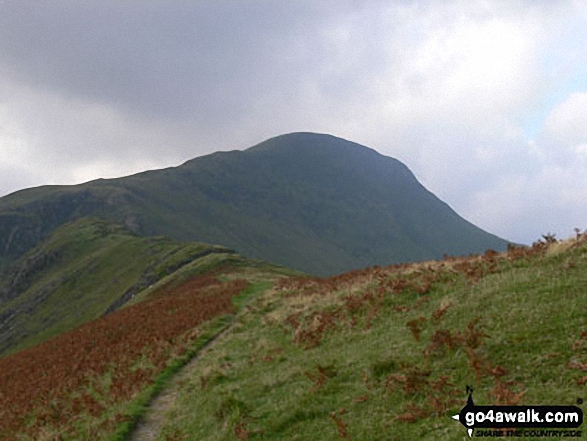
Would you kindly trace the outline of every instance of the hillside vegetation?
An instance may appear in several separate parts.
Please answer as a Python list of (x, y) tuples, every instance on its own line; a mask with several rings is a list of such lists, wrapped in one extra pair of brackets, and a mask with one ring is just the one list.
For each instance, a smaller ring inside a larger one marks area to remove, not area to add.
[[(185, 245), (174, 253), (170, 252), (171, 243), (161, 243), (154, 239), (154, 248), (162, 259), (151, 261), (156, 263), (149, 268), (148, 275), (162, 270), (164, 276), (155, 285), (145, 287), (120, 309), (39, 344), (0, 358), (0, 438), (10, 440), (83, 440), (107, 439), (118, 433), (121, 438), (132, 428), (143, 406), (164, 383), (165, 378), (171, 375), (191, 358), (196, 352), (230, 324), (235, 311), (260, 290), (266, 289), (276, 280), (293, 272), (257, 261), (251, 261), (227, 252), (194, 258), (193, 249)], [(85, 238), (97, 233), (96, 229), (105, 225), (101, 222), (88, 221), (72, 227), (79, 232), (80, 226)], [(190, 255), (193, 259), (169, 275), (164, 274)], [(104, 312), (109, 302), (102, 302), (96, 311)], [(116, 260), (123, 269), (130, 271), (124, 260)], [(131, 239), (120, 246), (133, 247)], [(62, 322), (71, 325), (62, 311)], [(140, 259), (140, 255), (129, 255), (127, 259)], [(75, 300), (71, 297), (62, 307)], [(141, 249), (147, 254), (151, 247)], [(119, 238), (112, 238), (117, 243)]]
[[(39, 440), (126, 439), (148, 410), (147, 404), (158, 391), (169, 385), (168, 379), (197, 354), (197, 358), (174, 385), (172, 406), (157, 417), (161, 428), (158, 439), (224, 440), (247, 439), (462, 440), (465, 430), (449, 417), (461, 410), (466, 400), (465, 385), (473, 385), (476, 404), (575, 404), (587, 387), (587, 234), (577, 234), (576, 238), (562, 243), (547, 237), (530, 248), (512, 247), (504, 254), (487, 251), (484, 255), (364, 269), (325, 279), (295, 276), (285, 269), (223, 253), (209, 255), (205, 266), (197, 258), (137, 293), (120, 309), (39, 344), (0, 359), (0, 432), (5, 439)], [(100, 225), (119, 231), (118, 227), (88, 220), (81, 224), (93, 231)]]
[(405, 165), (364, 146), (332, 136), (309, 133), (294, 133), (273, 138), (244, 151), (219, 152), (194, 159), (178, 167), (152, 171), (117, 179), (99, 180), (76, 186), (49, 186), (23, 190), (0, 199), (0, 268), (15, 261), (63, 224), (83, 217), (94, 216), (124, 225), (141, 236), (164, 235), (178, 240), (220, 244), (248, 257), (261, 259), (313, 274), (330, 275), (367, 266), (440, 258), (443, 254), (460, 255), (483, 252), (487, 249), (505, 250), (507, 242), (480, 229), (465, 220), (421, 185)]
[(65, 225), (56, 231), (5, 271), (5, 284), (0, 286), (0, 354), (14, 352), (41, 342), (120, 308), (128, 302), (140, 301), (153, 285), (169, 276), (175, 277), (186, 272), (192, 276), (205, 272), (223, 263), (271, 266), (245, 259), (225, 247), (194, 243), (182, 243), (162, 237), (143, 238), (132, 233), (126, 227), (95, 218), (84, 218)]
[(462, 440), (466, 435), (464, 428), (450, 418), (466, 404), (466, 385), (472, 385), (476, 404), (574, 404), (586, 394), (587, 374), (587, 235), (580, 235), (562, 244), (549, 237), (530, 248), (511, 248), (504, 254), (489, 252), (481, 256), (362, 270), (326, 279), (298, 278), (281, 280), (276, 287), (255, 298), (239, 315), (234, 325), (203, 354), (176, 388), (174, 405), (162, 418), (165, 423), (158, 439), (223, 440), (314, 440)]

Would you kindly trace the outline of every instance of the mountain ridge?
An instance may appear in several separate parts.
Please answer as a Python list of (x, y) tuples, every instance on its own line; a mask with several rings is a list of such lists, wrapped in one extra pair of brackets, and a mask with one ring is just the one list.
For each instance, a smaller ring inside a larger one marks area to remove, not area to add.
[(87, 217), (68, 223), (55, 230), (44, 240), (8, 268), (4, 283), (0, 279), (0, 356), (34, 345), (95, 319), (108, 315), (133, 303), (143, 300), (153, 288), (165, 283), (205, 274), (222, 267), (239, 267), (260, 268), (277, 273), (294, 274), (290, 271), (262, 262), (244, 258), (226, 247), (190, 242), (178, 242), (165, 237), (144, 237), (133, 234), (126, 227), (97, 218)]
[(74, 186), (39, 187), (18, 192), (0, 199), (0, 260), (13, 261), (44, 238), (50, 231), (66, 222), (86, 216), (96, 216), (125, 225), (142, 236), (165, 235), (179, 240), (221, 244), (249, 257), (261, 259), (319, 275), (328, 275), (366, 266), (439, 258), (444, 254), (454, 255), (481, 252), (488, 248), (504, 250), (507, 242), (476, 227), (464, 219), (420, 184), (406, 165), (365, 146), (330, 135), (296, 132), (271, 138), (242, 151), (217, 152), (190, 160), (177, 167), (148, 171), (121, 178), (97, 180)]

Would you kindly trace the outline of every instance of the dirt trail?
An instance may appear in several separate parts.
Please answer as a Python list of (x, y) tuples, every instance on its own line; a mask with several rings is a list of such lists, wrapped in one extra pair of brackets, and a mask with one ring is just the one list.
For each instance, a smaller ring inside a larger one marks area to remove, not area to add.
[(166, 420), (166, 415), (173, 407), (178, 396), (178, 391), (182, 383), (190, 377), (195, 368), (200, 356), (210, 349), (211, 346), (229, 330), (232, 326), (228, 326), (219, 333), (202, 347), (198, 354), (191, 359), (171, 380), (169, 385), (163, 390), (151, 401), (145, 414), (139, 421), (136, 428), (128, 439), (132, 441), (153, 441), (158, 437), (163, 426)]

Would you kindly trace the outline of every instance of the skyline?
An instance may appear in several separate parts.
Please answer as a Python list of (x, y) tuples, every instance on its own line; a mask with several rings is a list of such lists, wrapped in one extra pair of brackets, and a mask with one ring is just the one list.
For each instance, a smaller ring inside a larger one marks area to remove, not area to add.
[(192, 158), (220, 150), (244, 149), (279, 134), (301, 131), (327, 133), (361, 144), (406, 163), (423, 185), (473, 224), (513, 242), (529, 243), (550, 232), (561, 238), (573, 235), (573, 228), (587, 229), (587, 90), (586, 5), (580, 1), (546, 2), (403, 2), (303, 1), (287, 4), (269, 1), (238, 3), (225, 1), (176, 2), (53, 1), (0, 1), (0, 197), (26, 187), (50, 184), (75, 184), (102, 177), (118, 177), (150, 169), (176, 166)]

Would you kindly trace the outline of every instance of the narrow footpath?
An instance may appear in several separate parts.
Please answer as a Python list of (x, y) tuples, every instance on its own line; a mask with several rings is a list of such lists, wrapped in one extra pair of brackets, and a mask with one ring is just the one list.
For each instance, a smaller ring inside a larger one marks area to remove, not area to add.
[(139, 421), (135, 429), (128, 439), (132, 441), (152, 441), (157, 439), (166, 420), (167, 413), (173, 408), (179, 393), (181, 386), (186, 380), (192, 376), (197, 366), (200, 356), (210, 349), (210, 347), (228, 331), (233, 327), (227, 326), (207, 343), (171, 380), (169, 385), (163, 390), (151, 401), (145, 414)]

